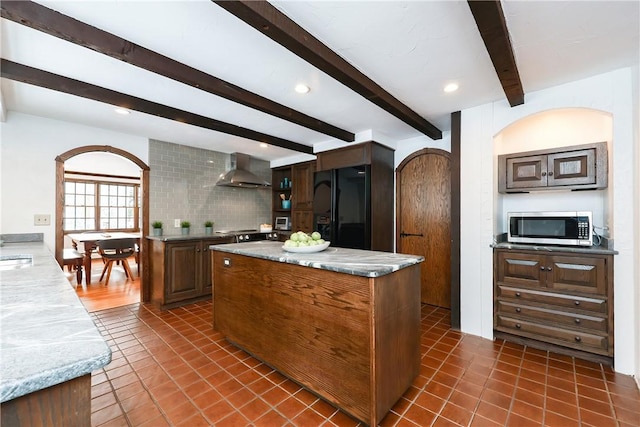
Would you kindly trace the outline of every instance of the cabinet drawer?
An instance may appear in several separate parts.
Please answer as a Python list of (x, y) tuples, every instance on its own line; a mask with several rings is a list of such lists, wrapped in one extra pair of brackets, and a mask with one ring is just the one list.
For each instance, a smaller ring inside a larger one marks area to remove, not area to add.
[(595, 312), (600, 313), (607, 313), (607, 301), (603, 298), (592, 298), (560, 294), (534, 290), (516, 288), (500, 285), (498, 287), (500, 297), (522, 301), (553, 305), (560, 307), (570, 308), (578, 310)]
[(552, 323), (573, 328), (578, 328), (587, 331), (589, 330), (595, 332), (607, 333), (608, 329), (607, 318), (592, 316), (582, 314), (556, 310), (523, 304), (518, 304), (502, 301), (498, 301), (498, 314), (512, 317), (523, 318)]
[(570, 330), (509, 317), (497, 315), (497, 329), (501, 331), (521, 336), (553, 343), (564, 346), (580, 350), (601, 354), (608, 354), (609, 350), (608, 340), (606, 335), (599, 335), (587, 332)]

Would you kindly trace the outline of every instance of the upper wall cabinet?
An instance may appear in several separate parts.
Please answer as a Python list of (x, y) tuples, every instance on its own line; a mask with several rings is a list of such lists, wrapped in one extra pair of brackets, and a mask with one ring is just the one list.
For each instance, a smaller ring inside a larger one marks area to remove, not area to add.
[(599, 189), (607, 188), (607, 142), (600, 142), (591, 144), (536, 151), (506, 154), (498, 156), (498, 188), (500, 193), (508, 193), (563, 189), (572, 190)]

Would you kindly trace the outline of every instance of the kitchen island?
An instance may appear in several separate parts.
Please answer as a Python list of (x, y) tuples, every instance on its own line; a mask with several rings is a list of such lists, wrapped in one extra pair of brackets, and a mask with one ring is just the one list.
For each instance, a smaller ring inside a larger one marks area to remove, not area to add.
[(0, 330), (0, 398), (1, 426), (76, 426), (83, 427), (91, 425), (91, 372), (108, 364), (111, 359), (111, 351), (51, 253), (42, 242), (10, 243), (0, 248), (0, 304), (2, 311)]
[(213, 286), (214, 325), (227, 339), (327, 401), (369, 425), (376, 426), (412, 383), (420, 369), (420, 264), (424, 257), (399, 254), (329, 247), (323, 252), (306, 254), (285, 252), (279, 242), (252, 242), (211, 246)]

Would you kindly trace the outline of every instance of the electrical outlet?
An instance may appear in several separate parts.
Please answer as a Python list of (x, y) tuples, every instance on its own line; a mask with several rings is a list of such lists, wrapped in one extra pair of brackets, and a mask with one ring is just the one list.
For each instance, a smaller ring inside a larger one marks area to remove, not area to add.
[(34, 225), (39, 226), (46, 226), (50, 225), (51, 217), (51, 215), (47, 214), (35, 214), (34, 217)]
[(174, 219), (174, 227), (178, 228), (181, 227), (181, 220), (179, 219)]

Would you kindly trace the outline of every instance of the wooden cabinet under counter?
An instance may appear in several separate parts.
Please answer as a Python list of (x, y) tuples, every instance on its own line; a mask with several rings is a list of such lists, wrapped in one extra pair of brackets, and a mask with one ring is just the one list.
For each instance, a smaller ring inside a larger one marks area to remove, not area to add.
[(209, 246), (219, 244), (232, 243), (236, 240), (232, 237), (193, 236), (195, 237), (155, 238), (149, 240), (150, 258), (151, 300), (162, 308), (169, 308), (196, 301), (200, 299), (209, 298), (212, 292), (211, 271), (211, 260)]
[(498, 337), (553, 351), (611, 364), (613, 355), (613, 256), (609, 254), (565, 251), (559, 248), (547, 252), (519, 249), (494, 249), (494, 333)]

